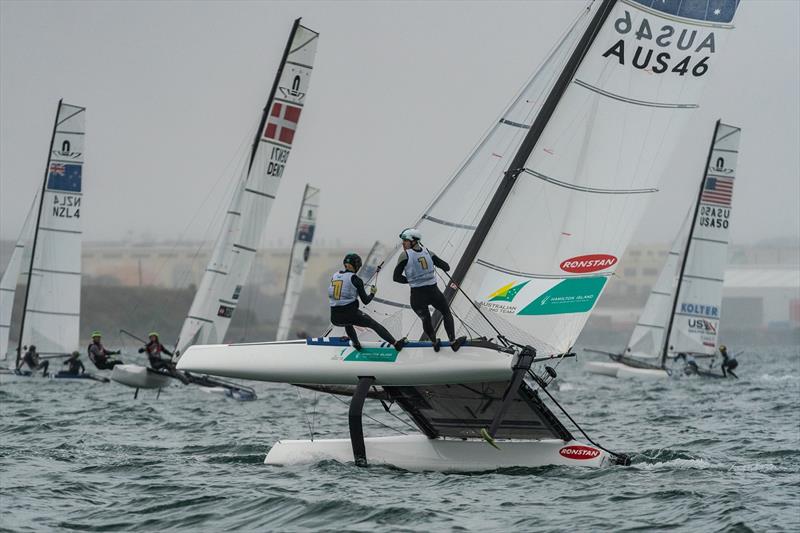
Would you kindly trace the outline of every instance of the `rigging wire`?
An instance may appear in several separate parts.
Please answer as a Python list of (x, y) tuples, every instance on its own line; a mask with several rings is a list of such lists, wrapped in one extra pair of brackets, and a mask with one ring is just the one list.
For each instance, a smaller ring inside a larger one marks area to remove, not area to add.
[(561, 411), (580, 432), (588, 442), (615, 457), (625, 460), (629, 460), (628, 456), (624, 454), (612, 451), (606, 448), (594, 441), (572, 417), (561, 405), (547, 389), (542, 383), (541, 379), (528, 369), (528, 373), (534, 381), (538, 384), (540, 389), (548, 396)]
[[(391, 430), (396, 432), (402, 435), (407, 435), (407, 433), (386, 424), (365, 413), (362, 413), (362, 417), (363, 416), (384, 427)], [(332, 393), (328, 393), (338, 401), (346, 405), (350, 405), (346, 401), (340, 398), (336, 395)], [(413, 429), (416, 429), (407, 422), (404, 421), (398, 417), (393, 413), (386, 411), (388, 413)]]

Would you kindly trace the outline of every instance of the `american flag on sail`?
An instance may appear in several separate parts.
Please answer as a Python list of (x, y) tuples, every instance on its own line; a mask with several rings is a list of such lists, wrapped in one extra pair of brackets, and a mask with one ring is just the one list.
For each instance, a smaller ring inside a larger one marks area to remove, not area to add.
[(718, 205), (729, 206), (731, 205), (733, 190), (733, 183), (734, 179), (729, 177), (713, 176), (707, 176), (705, 182), (703, 191), (701, 197), (701, 202), (717, 204)]

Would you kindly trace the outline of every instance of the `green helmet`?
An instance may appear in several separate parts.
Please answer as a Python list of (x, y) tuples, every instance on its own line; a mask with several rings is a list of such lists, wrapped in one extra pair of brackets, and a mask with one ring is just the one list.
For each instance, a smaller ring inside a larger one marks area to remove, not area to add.
[(156, 336), (154, 337), (159, 338), (159, 334), (156, 332), (150, 332), (149, 334), (148, 332), (148, 337)]
[(356, 272), (361, 268), (362, 264), (362, 259), (358, 254), (354, 253), (350, 253), (345, 256), (343, 263), (344, 265), (348, 265), (348, 264), (352, 266)]
[(80, 352), (76, 350), (77, 351), (73, 351), (71, 355), (75, 357), (80, 357)]
[(93, 331), (91, 335), (92, 338), (98, 337), (102, 337), (102, 335), (100, 331)]

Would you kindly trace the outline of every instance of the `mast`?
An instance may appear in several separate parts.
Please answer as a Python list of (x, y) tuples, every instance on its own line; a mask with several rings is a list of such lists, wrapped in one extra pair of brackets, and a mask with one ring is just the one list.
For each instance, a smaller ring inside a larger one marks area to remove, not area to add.
[(284, 309), (289, 292), (290, 287), (289, 284), (291, 278), (294, 254), (298, 240), (297, 236), (302, 215), (305, 205), (306, 198), (310, 184), (306, 184), (304, 190), (294, 230), (292, 246), (290, 250), (289, 261), (285, 283), (285, 287), (284, 296), (281, 308), (281, 316), (279, 317), (278, 330), (280, 334), (281, 324), (284, 318)]
[(31, 254), (28, 272), (28, 280), (25, 291), (19, 334), (15, 367), (19, 366), (21, 356), (22, 342), (25, 323), (26, 311), (29, 298), (32, 272), (34, 265), (39, 229), (50, 166), (54, 141), (58, 124), (63, 99), (59, 99), (58, 105), (49, 147), (41, 192), (39, 196), (39, 202), (33, 240), (31, 248)]
[(278, 85), (282, 75), (285, 64), (286, 63), (295, 34), (300, 24), (301, 18), (297, 18), (294, 22), (287, 41), (273, 84), (269, 97), (265, 105), (260, 122), (255, 134), (248, 165), (248, 177), (260, 142), (261, 136), (265, 127), (272, 105), (273, 100), (278, 88)]
[(683, 278), (688, 259), (690, 247), (694, 232), (700, 204), (713, 151), (721, 121), (717, 120), (713, 133), (701, 181), (689, 230), (678, 276), (678, 281), (673, 298), (673, 303), (665, 333), (664, 344), (661, 356), (661, 366), (664, 367), (668, 352), (672, 328)]
[[(459, 261), (444, 294), (449, 304), (453, 300), (461, 283), (475, 259), (490, 229), (501, 210), (524, 166), (553, 114), (559, 102), (605, 21), (616, 3), (616, 0), (604, 0), (586, 29), (580, 40), (554, 85), (510, 165), (476, 228)], [(437, 312), (433, 322), (437, 330), (442, 320), (441, 314)]]

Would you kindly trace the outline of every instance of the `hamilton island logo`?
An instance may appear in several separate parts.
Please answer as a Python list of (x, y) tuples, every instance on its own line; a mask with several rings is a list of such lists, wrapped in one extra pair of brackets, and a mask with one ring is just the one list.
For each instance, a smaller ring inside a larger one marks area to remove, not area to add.
[(364, 347), (360, 350), (353, 349), (342, 359), (347, 362), (386, 362), (393, 363), (397, 360), (398, 352), (392, 347)]
[(511, 302), (523, 287), (529, 283), (529, 280), (515, 285), (516, 282), (512, 282), (505, 285), (489, 295), (488, 300), (491, 302), (497, 301), (504, 302)]

